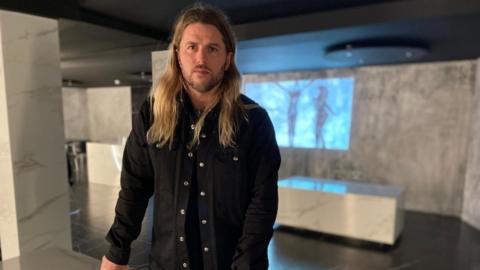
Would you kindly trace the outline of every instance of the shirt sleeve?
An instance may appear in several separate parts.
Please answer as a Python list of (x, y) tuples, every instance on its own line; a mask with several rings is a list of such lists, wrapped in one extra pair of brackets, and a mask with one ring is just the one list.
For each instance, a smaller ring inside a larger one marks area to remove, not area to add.
[(148, 202), (153, 193), (153, 171), (148, 152), (148, 144), (146, 143), (145, 128), (149, 120), (146, 112), (149, 108), (148, 102), (144, 102), (139, 114), (134, 118), (132, 131), (130, 133), (126, 143), (123, 155), (121, 177), (121, 188), (115, 209), (115, 219), (105, 239), (110, 243), (110, 248), (105, 255), (110, 261), (120, 265), (126, 265), (129, 259), (131, 242), (137, 238), (141, 230), (142, 221), (144, 217)]
[(280, 154), (276, 140), (273, 126), (265, 110), (260, 108), (258, 118), (251, 119), (253, 141), (248, 152), (250, 176), (253, 177), (254, 182), (251, 199), (246, 212), (242, 234), (237, 244), (231, 268), (235, 270), (248, 270), (259, 269), (266, 270), (268, 267), (268, 245), (273, 233), (273, 225), (276, 218), (278, 206), (278, 189), (277, 185), (278, 177), (278, 171), (280, 166), (281, 160)]

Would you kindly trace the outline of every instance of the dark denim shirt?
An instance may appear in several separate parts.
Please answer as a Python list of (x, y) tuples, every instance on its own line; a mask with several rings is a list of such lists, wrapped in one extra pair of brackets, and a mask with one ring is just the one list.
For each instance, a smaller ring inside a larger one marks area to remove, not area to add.
[[(183, 94), (177, 102), (181, 112), (178, 122), (172, 147), (146, 143), (146, 133), (151, 124), (150, 102), (146, 101), (135, 118), (124, 151), (121, 178), (121, 189), (115, 210), (116, 216), (113, 224), (106, 237), (111, 246), (105, 257), (118, 264), (128, 264), (131, 242), (138, 237), (149, 198), (154, 195), (153, 229), (150, 262), (150, 268), (154, 270), (189, 269), (198, 269), (191, 263), (198, 263), (199, 256), (204, 270), (214, 270), (234, 269), (240, 270), (268, 268), (267, 248), (273, 233), (273, 225), (277, 214), (278, 198), (277, 185), (280, 154), (276, 141), (273, 126), (265, 110), (244, 95), (240, 96), (241, 100), (247, 107), (247, 120), (239, 116), (239, 127), (235, 137), (236, 146), (225, 148), (218, 143), (218, 121), (220, 105), (216, 106), (208, 115), (201, 133), (200, 143), (193, 150), (187, 147), (193, 135), (192, 107), (187, 95)], [(192, 180), (196, 180), (196, 194), (192, 195)], [(195, 199), (195, 210), (187, 208), (192, 208), (191, 198)], [(198, 244), (197, 248), (192, 248), (192, 244)]]

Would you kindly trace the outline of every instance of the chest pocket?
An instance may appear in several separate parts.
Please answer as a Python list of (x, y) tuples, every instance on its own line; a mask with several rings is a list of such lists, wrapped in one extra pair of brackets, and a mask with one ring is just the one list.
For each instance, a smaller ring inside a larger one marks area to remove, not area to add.
[(240, 165), (243, 160), (240, 160), (240, 155), (238, 150), (234, 148), (228, 147), (229, 148), (218, 147), (215, 153), (215, 158), (217, 175), (221, 178), (226, 178), (232, 180), (237, 180), (241, 178), (241, 174)]
[(156, 144), (153, 144), (149, 146), (150, 151), (149, 151), (153, 169), (154, 170), (155, 188), (155, 193), (170, 193), (173, 197), (174, 191), (174, 187), (175, 172), (177, 156), (179, 153), (178, 148), (174, 146), (171, 150), (166, 146), (161, 147)]
[(217, 218), (219, 218), (227, 224), (238, 225), (238, 226), (242, 223), (241, 219), (244, 215), (249, 197), (247, 178), (245, 178), (246, 172), (243, 168), (246, 161), (243, 159), (243, 155), (237, 149), (220, 147), (215, 151), (214, 184), (214, 194)]

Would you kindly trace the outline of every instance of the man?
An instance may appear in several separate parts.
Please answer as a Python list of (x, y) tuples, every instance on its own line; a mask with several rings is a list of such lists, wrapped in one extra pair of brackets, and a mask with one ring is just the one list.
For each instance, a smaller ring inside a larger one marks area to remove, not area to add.
[(106, 238), (112, 246), (103, 258), (101, 269), (127, 269), (131, 242), (138, 237), (149, 198), (154, 194), (153, 234), (150, 261), (150, 268), (154, 270), (167, 269), (239, 269), (268, 269), (267, 247), (273, 232), (272, 227), (276, 217), (278, 201), (277, 184), (280, 156), (272, 124), (265, 110), (246, 97), (240, 94), (241, 78), (235, 64), (235, 41), (233, 32), (225, 15), (212, 7), (197, 5), (186, 10), (178, 17), (169, 49), (169, 58), (166, 69), (150, 99), (145, 103), (135, 121), (125, 148), (121, 179), (121, 189), (117, 203), (115, 220)]

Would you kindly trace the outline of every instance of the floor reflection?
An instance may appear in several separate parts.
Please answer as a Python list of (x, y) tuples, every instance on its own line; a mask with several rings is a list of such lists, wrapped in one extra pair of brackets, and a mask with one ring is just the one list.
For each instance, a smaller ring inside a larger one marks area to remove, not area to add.
[[(403, 234), (396, 245), (392, 247), (288, 228), (280, 226), (275, 231), (274, 237), (269, 248), (270, 264), (270, 269), (277, 270), (381, 270), (385, 269), (460, 270), (480, 270), (480, 232), (454, 218), (406, 211), (405, 226)], [(78, 181), (71, 188), (71, 214), (73, 246), (75, 250), (93, 257), (100, 259), (109, 247), (104, 237), (113, 220), (115, 204), (119, 189), (114, 187), (98, 184), (87, 184)], [(152, 206), (150, 202), (144, 222), (142, 232), (137, 241), (133, 242), (130, 264), (139, 270), (148, 269), (147, 265), (151, 238)]]

